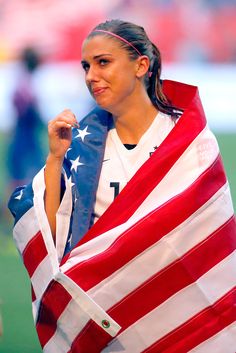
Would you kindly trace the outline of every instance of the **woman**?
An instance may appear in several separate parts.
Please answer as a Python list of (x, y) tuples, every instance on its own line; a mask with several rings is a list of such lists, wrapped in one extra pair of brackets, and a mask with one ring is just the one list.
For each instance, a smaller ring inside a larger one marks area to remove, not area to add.
[[(173, 127), (176, 113), (163, 94), (160, 85), (160, 73), (161, 67), (159, 51), (154, 44), (149, 41), (143, 29), (120, 21), (112, 21), (97, 27), (88, 37), (83, 46), (82, 53), (82, 65), (84, 69), (86, 83), (91, 94), (99, 106), (111, 114), (115, 128), (113, 134), (125, 147), (121, 146), (121, 151), (117, 152), (122, 154), (122, 150), (131, 148), (137, 145), (143, 135), (151, 127), (153, 140), (148, 143), (146, 154), (141, 151), (132, 158), (133, 152), (124, 152), (128, 158), (123, 162), (126, 169), (130, 163), (133, 170), (133, 164), (138, 161), (128, 160), (137, 158), (140, 160), (134, 171), (145, 161), (156, 146), (160, 144)], [(47, 161), (45, 173), (46, 185), (46, 208), (52, 231), (55, 238), (56, 227), (55, 215), (60, 203), (60, 184), (61, 168), (66, 151), (70, 147), (72, 136), (70, 127), (77, 123), (73, 113), (66, 110), (49, 123), (50, 154)], [(99, 217), (113, 200), (111, 187), (102, 185), (102, 181), (97, 197)], [(125, 36), (139, 36), (143, 39), (135, 46), (125, 40)], [(121, 37), (116, 37), (114, 29), (118, 28)], [(110, 192), (109, 198), (104, 199), (104, 193)], [(126, 184), (125, 176), (119, 184)], [(107, 29), (113, 30), (112, 34), (108, 32), (102, 32)], [(116, 168), (116, 164), (112, 164), (111, 169)], [(159, 113), (158, 120), (157, 115), (159, 111), (169, 115)], [(152, 128), (151, 126), (155, 119), (157, 120)], [(118, 181), (109, 179), (110, 183)], [(60, 136), (63, 128), (63, 138)], [(129, 169), (128, 174), (134, 174)], [(100, 190), (103, 186), (106, 190)]]
[(44, 352), (216, 352), (235, 352), (233, 316), (234, 292), (233, 259), (236, 231), (234, 214), (228, 185), (214, 136), (208, 129), (196, 87), (170, 81), (160, 81), (161, 62), (159, 50), (148, 38), (143, 28), (120, 20), (112, 20), (99, 25), (93, 29), (84, 42), (82, 50), (82, 63), (88, 88), (98, 106), (78, 124), (72, 111), (65, 110), (49, 123), (49, 152), (45, 169), (34, 178), (33, 184), (16, 190), (8, 204), (16, 220), (14, 235), (32, 282), (33, 294), (33, 308), (37, 331)]

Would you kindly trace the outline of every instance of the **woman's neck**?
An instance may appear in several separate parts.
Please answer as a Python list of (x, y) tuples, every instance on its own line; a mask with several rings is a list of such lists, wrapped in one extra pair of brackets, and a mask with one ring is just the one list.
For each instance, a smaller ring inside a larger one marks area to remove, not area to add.
[(149, 99), (146, 103), (142, 101), (142, 105), (137, 102), (137, 105), (132, 105), (133, 108), (130, 108), (125, 112), (115, 116), (113, 115), (114, 122), (117, 133), (122, 143), (131, 144), (137, 144), (142, 136), (150, 126), (155, 118), (157, 114), (157, 109), (153, 105)]

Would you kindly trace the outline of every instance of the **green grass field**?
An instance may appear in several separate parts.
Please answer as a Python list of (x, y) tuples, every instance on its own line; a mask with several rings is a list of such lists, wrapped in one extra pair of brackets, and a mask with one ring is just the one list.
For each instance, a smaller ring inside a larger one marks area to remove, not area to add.
[(35, 331), (31, 312), (30, 297), (30, 286), (29, 281), (20, 259), (15, 252), (11, 251), (4, 255), (1, 254), (0, 260), (1, 276), (1, 291), (0, 289), (2, 304), (3, 330), (3, 336), (0, 342), (0, 353), (37, 353), (42, 352)]
[(2, 314), (3, 328), (3, 335), (0, 339), (0, 353), (38, 353), (42, 352), (34, 326), (31, 309), (30, 298), (30, 283), (23, 265), (12, 240), (12, 228), (13, 220), (6, 206), (6, 199), (8, 199), (9, 192), (7, 183), (8, 177), (6, 170), (6, 155), (8, 136), (0, 134), (0, 223), (0, 299), (1, 303), (0, 308)]
[[(30, 284), (25, 270), (12, 242), (11, 233), (12, 220), (5, 206), (6, 192), (6, 186), (5, 181), (7, 177), (5, 170), (5, 166), (6, 136), (0, 135), (0, 197), (1, 201), (0, 235), (0, 296), (2, 303), (1, 308), (3, 320), (3, 325), (4, 333), (2, 338), (0, 338), (0, 353), (37, 353), (42, 351), (40, 348), (35, 330), (31, 313), (30, 294)], [(236, 134), (222, 134), (217, 136), (231, 188), (234, 204), (236, 206), (236, 159), (234, 155), (236, 148)]]

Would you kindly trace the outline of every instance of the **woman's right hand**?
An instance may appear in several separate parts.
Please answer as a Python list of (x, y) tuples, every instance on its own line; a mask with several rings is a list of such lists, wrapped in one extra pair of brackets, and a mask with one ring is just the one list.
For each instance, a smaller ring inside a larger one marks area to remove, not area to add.
[(53, 239), (56, 240), (56, 214), (58, 210), (60, 204), (61, 186), (61, 167), (63, 162), (64, 156), (69, 147), (71, 143), (72, 137), (72, 133), (71, 129), (75, 124), (79, 127), (75, 117), (71, 110), (65, 110), (54, 118), (56, 119), (51, 120), (48, 124), (49, 150), (50, 150), (49, 154), (47, 158), (46, 165), (44, 173), (45, 179), (45, 185), (46, 187), (44, 199), (45, 205), (45, 209), (50, 227)]
[(63, 160), (65, 154), (67, 150), (70, 146), (72, 138), (72, 133), (71, 129), (74, 125), (79, 126), (75, 116), (71, 110), (67, 109), (63, 111), (52, 120), (48, 124), (48, 128), (49, 148), (51, 157), (61, 160)]

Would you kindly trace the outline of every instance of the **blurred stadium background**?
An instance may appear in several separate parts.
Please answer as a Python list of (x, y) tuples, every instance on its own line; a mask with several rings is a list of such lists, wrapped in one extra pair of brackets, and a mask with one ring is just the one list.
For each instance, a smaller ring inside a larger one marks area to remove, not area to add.
[[(80, 48), (84, 37), (97, 23), (112, 18), (121, 18), (144, 26), (150, 37), (161, 50), (163, 61), (162, 77), (173, 79), (199, 86), (201, 96), (210, 126), (217, 136), (231, 188), (234, 204), (236, 204), (236, 161), (234, 155), (236, 148), (236, 0), (230, 0), (135, 0), (88, 0), (84, 2), (77, 0), (0, 0), (0, 182), (0, 306), (3, 324), (3, 334), (0, 340), (0, 353), (34, 353), (41, 352), (33, 325), (30, 303), (29, 281), (12, 241), (12, 219), (6, 207), (7, 200), (16, 182), (13, 178), (9, 166), (9, 152), (17, 127), (17, 117), (13, 99), (14, 92), (21, 79), (21, 53), (27, 47), (33, 48), (39, 53), (41, 61), (32, 78), (32, 89), (37, 99), (41, 124), (38, 128), (40, 152), (43, 161), (47, 150), (46, 124), (48, 120), (65, 108), (71, 108), (80, 120), (93, 104), (86, 90), (80, 65)], [(19, 158), (10, 162), (16, 166)], [(32, 162), (36, 157), (31, 154)]]

